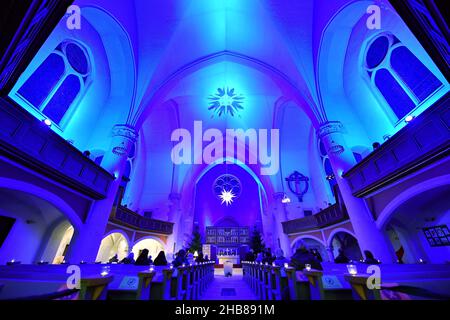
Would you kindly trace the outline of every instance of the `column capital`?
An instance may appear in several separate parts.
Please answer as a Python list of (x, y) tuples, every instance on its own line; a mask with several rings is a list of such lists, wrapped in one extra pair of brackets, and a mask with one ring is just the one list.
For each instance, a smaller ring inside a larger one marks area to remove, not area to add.
[(344, 129), (344, 127), (342, 123), (338, 121), (330, 121), (320, 125), (318, 132), (319, 134), (319, 138), (321, 139), (326, 136), (331, 134), (338, 133), (343, 133)]
[(115, 125), (112, 130), (113, 142), (113, 146), (112, 151), (115, 155), (119, 156), (123, 156), (128, 155), (132, 145), (137, 141), (137, 137), (138, 135), (136, 129), (129, 125)]
[(123, 137), (132, 141), (133, 143), (136, 142), (138, 134), (135, 128), (129, 125), (124, 124), (126, 125), (115, 125), (112, 130), (112, 133), (113, 137)]

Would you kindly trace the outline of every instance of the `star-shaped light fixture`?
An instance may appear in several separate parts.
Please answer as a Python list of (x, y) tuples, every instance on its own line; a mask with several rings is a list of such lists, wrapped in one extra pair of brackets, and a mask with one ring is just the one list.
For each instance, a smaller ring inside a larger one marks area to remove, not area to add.
[(228, 191), (225, 189), (223, 189), (221, 195), (220, 193), (219, 198), (222, 200), (221, 204), (225, 204), (224, 203), (228, 206), (229, 205), (235, 201), (232, 199), (236, 198), (236, 195), (231, 191), (232, 190)]

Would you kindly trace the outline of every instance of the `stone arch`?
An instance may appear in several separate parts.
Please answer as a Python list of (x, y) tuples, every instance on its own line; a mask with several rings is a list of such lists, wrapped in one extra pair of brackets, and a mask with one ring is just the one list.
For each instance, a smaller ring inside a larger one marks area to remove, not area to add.
[(410, 199), (426, 191), (434, 189), (443, 186), (450, 185), (450, 174), (449, 174), (427, 180), (419, 184), (409, 188), (405, 190), (392, 200), (383, 210), (378, 217), (376, 223), (377, 227), (381, 230), (386, 226), (396, 209), (402, 204), (406, 202)]

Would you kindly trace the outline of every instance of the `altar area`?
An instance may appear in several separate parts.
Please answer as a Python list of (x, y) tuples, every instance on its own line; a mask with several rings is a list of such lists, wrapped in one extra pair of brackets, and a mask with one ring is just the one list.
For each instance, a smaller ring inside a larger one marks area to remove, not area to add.
[(203, 247), (203, 254), (207, 253), (213, 259), (214, 259), (219, 266), (225, 265), (227, 261), (231, 262), (234, 265), (239, 265), (248, 250), (249, 236), (249, 227), (206, 227), (206, 243)]
[(218, 251), (217, 260), (218, 258), (218, 264), (221, 265), (225, 265), (225, 263), (229, 261), (234, 265), (240, 264), (240, 259), (239, 250), (236, 248), (220, 248)]

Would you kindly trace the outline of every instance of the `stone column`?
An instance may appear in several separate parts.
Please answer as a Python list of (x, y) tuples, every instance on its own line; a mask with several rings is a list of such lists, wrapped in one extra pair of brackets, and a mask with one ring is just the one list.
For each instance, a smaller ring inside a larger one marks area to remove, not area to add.
[(182, 243), (180, 243), (181, 239), (180, 240), (178, 236), (180, 228), (181, 210), (180, 204), (181, 198), (181, 194), (177, 193), (171, 193), (168, 198), (169, 200), (169, 208), (168, 221), (174, 223), (173, 229), (173, 233), (169, 237), (167, 243), (167, 249), (166, 251), (169, 256), (175, 253), (182, 248)]
[(335, 256), (334, 258), (333, 250), (333, 246), (331, 245), (329, 246), (327, 246), (326, 249), (330, 262), (334, 262)]
[(70, 251), (66, 260), (72, 263), (77, 263), (81, 261), (85, 261), (91, 263), (95, 261), (114, 203), (121, 181), (127, 159), (132, 146), (136, 142), (137, 134), (134, 128), (127, 125), (117, 125), (113, 127), (113, 137), (109, 151), (105, 154), (102, 165), (107, 171), (114, 175), (115, 179), (109, 188), (106, 198), (102, 200), (96, 201), (92, 205), (85, 223), (82, 230), (77, 230), (70, 246)]
[(274, 218), (273, 235), (274, 233), (276, 239), (274, 239), (273, 244), (273, 252), (280, 246), (284, 253), (285, 257), (290, 257), (291, 255), (290, 243), (287, 235), (283, 231), (282, 222), (287, 221), (287, 211), (286, 204), (282, 203), (282, 199), (284, 198), (284, 192), (278, 192), (273, 195), (274, 202), (274, 210), (273, 214)]
[(395, 260), (386, 238), (376, 226), (374, 219), (364, 199), (358, 198), (353, 196), (347, 181), (342, 176), (343, 173), (353, 167), (356, 163), (351, 149), (347, 147), (343, 135), (343, 125), (339, 122), (327, 122), (320, 127), (319, 132), (319, 136), (327, 151), (341, 193), (361, 249), (362, 251), (369, 250), (373, 253), (375, 257), (385, 263), (391, 263)]

